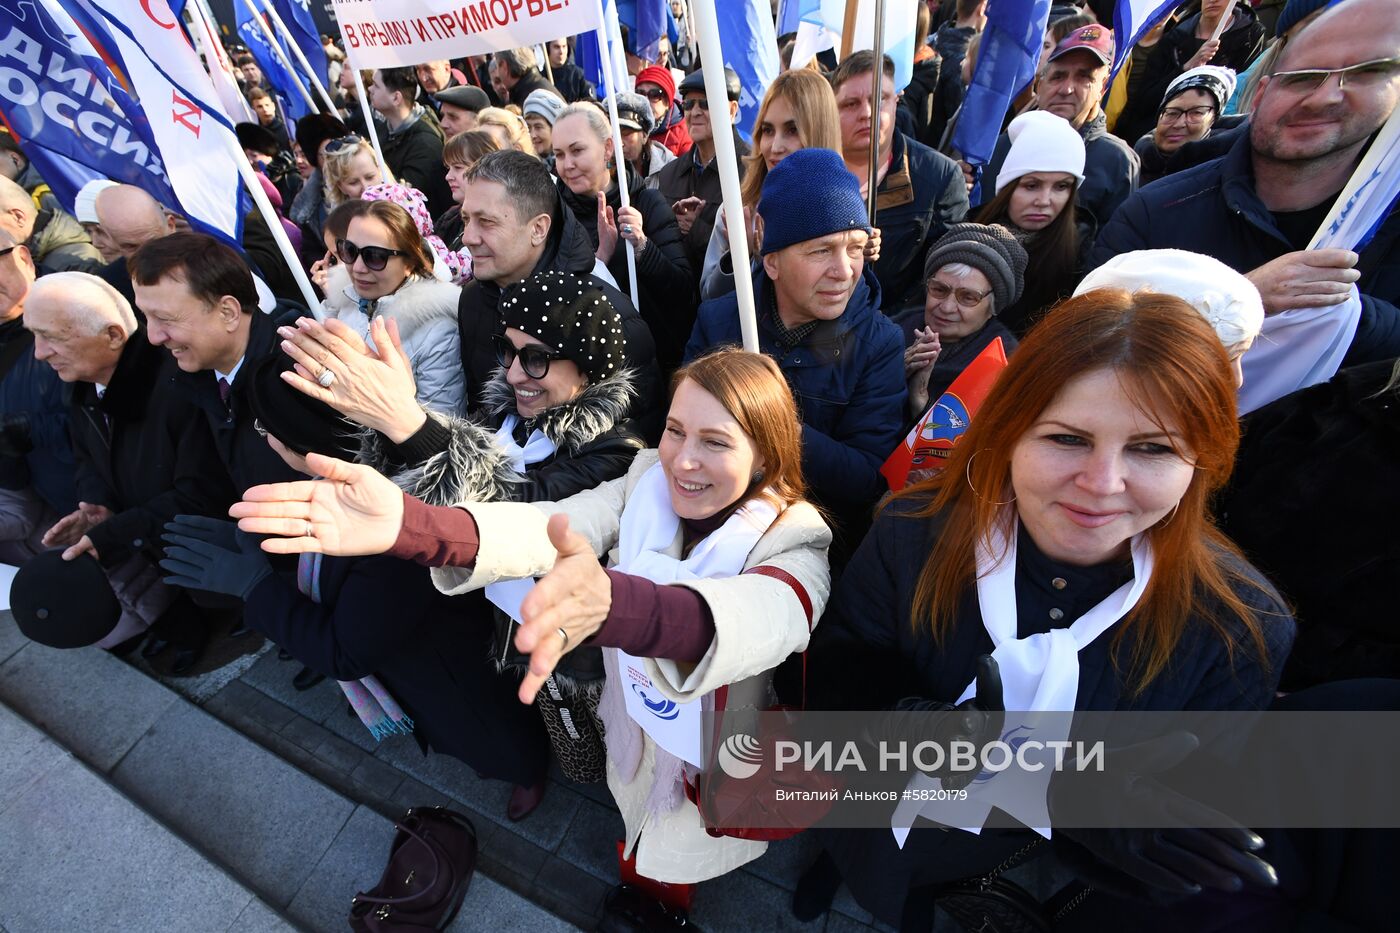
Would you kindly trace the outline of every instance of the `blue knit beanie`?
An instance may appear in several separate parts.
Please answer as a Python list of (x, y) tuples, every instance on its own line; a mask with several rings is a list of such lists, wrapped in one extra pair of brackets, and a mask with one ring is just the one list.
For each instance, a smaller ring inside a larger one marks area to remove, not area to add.
[(837, 232), (859, 229), (870, 232), (867, 210), (857, 179), (847, 168), (841, 156), (828, 148), (805, 148), (790, 154), (768, 173), (762, 186), (758, 212), (763, 222), (762, 254), (766, 255), (795, 244)]
[(1289, 0), (1276, 21), (1275, 36), (1284, 36), (1297, 22), (1323, 7), (1332, 5), (1330, 0)]

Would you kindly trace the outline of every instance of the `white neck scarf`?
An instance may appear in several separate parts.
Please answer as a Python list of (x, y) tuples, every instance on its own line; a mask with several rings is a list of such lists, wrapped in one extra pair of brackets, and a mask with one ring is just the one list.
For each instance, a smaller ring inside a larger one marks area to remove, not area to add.
[[(1146, 535), (1136, 535), (1131, 544), (1134, 577), (1069, 626), (1019, 639), (1015, 587), (1017, 546), (1015, 521), (1009, 533), (995, 526), (988, 542), (979, 542), (976, 555), (978, 576), (977, 589), (983, 624), (996, 647), (992, 654), (1001, 672), (1005, 709), (1024, 711), (1074, 711), (1079, 680), (1078, 652), (1118, 622), (1137, 604), (1151, 577), (1154, 560)], [(975, 679), (963, 692), (958, 703), (976, 695)], [(1003, 550), (1004, 557), (997, 563), (991, 554)]]
[(1265, 317), (1260, 334), (1241, 360), (1244, 382), (1238, 394), (1239, 415), (1244, 415), (1288, 394), (1328, 380), (1339, 370), (1357, 332), (1362, 311), (1358, 289), (1353, 286), (1346, 302), (1338, 306), (1285, 311)]
[(514, 430), (521, 419), (514, 413), (507, 415), (495, 436), (495, 442), (508, 459), (515, 472), (523, 475), (529, 465), (548, 459), (556, 452), (556, 445), (537, 429), (533, 430), (527, 439), (526, 445), (522, 448), (514, 439)]

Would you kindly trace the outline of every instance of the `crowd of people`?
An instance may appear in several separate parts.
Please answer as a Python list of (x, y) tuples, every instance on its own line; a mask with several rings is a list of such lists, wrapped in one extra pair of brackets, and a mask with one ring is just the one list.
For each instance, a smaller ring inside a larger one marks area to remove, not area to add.
[[(757, 859), (764, 841), (708, 828), (692, 798), (699, 768), (658, 741), (623, 693), (638, 682), (683, 708), (761, 709), (798, 702), (776, 671), (803, 652), (808, 708), (869, 711), (1394, 709), (1400, 639), (1391, 628), (1400, 421), (1400, 215), (1392, 208), (1357, 249), (1308, 248), (1400, 99), (1400, 23), (1391, 0), (1192, 0), (1138, 40), (1115, 78), (1112, 2), (1056, 2), (1035, 79), (1006, 112), (990, 163), (974, 167), (953, 147), (990, 0), (919, 3), (912, 83), (894, 88), (895, 63), (867, 51), (784, 69), (763, 92), (752, 127), (738, 124), (746, 87), (725, 67), (725, 101), (712, 100), (690, 43), (627, 59), (635, 85), (602, 102), (574, 58), (574, 40), (362, 73), (374, 133), (366, 124), (350, 61), (327, 39), (339, 109), (290, 122), (252, 55), (232, 49), (253, 120), (236, 132), (302, 268), (291, 266), (261, 214), (248, 214), (240, 249), (198, 232), (138, 186), (94, 180), (65, 211), (13, 137), (0, 131), (0, 560), (17, 565), (16, 617), (36, 641), (139, 654), (175, 677), (196, 672), (210, 640), (263, 635), (298, 664), (298, 690), (331, 677), (374, 737), (400, 733), (512, 786), (506, 817), (524, 820), (542, 801), (552, 760), (575, 782), (606, 781), (627, 825), (609, 914), (649, 929), (681, 928), (690, 887)], [(1073, 879), (1043, 910), (1063, 930), (1381, 929), (1386, 917), (1384, 831), (1057, 829), (1048, 846)], [(827, 830), (791, 904), (799, 920), (821, 917), (843, 883), (877, 919), (927, 931), (949, 884), (985, 874), (1026, 848), (1031, 831), (947, 832), (923, 823), (899, 846), (888, 829)], [(1009, 361), (968, 424), (941, 468), (893, 495), (880, 467), (973, 361), (998, 340)], [(722, 205), (714, 113), (733, 121), (743, 204)], [(738, 274), (751, 279), (759, 352), (743, 351)], [(752, 267), (735, 269), (730, 236), (746, 239)], [(306, 308), (300, 274), (320, 299)]]

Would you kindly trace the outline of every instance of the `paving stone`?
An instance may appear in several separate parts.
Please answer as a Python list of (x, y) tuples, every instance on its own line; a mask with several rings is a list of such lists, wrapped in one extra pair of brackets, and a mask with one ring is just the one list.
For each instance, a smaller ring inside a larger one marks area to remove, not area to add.
[(291, 681), (302, 667), (296, 660), (280, 661), (275, 647), (262, 655), (240, 678), (243, 683), (251, 686), (315, 723), (323, 722), (330, 713), (345, 703), (344, 695), (333, 680), (327, 679), (306, 691), (297, 691)]
[(368, 808), (361, 806), (356, 809), (329, 848), (317, 863), (286, 910), (292, 918), (314, 930), (344, 929), (352, 895), (375, 886), (383, 872), (395, 832), (393, 824)]
[(238, 917), (226, 933), (296, 933), (297, 929), (260, 900), (254, 900)]
[(483, 839), (480, 834), (480, 828), (483, 822), (478, 816), (471, 815), (479, 830), (478, 840), (481, 859), (493, 866), (492, 874), (502, 878), (516, 879), (526, 891), (550, 856), (548, 851), (513, 833), (504, 827), (499, 827), (488, 837)]
[(327, 732), (322, 742), (314, 751), (315, 756), (328, 763), (347, 776), (363, 762), (373, 760), (371, 756), (347, 741)]
[(448, 933), (545, 933), (563, 933), (580, 929), (553, 915), (478, 871), (474, 877), (457, 918), (447, 929)]
[(614, 841), (623, 837), (625, 828), (620, 812), (614, 807), (606, 807), (589, 800), (583, 800), (557, 851), (559, 857), (611, 886), (620, 880)]
[(70, 755), (6, 706), (0, 704), (0, 814), (46, 774), (72, 760)]
[[(462, 806), (442, 793), (410, 777), (404, 777), (389, 803), (394, 809), (393, 817), (397, 818), (411, 808), (421, 806), (444, 806), (460, 810)], [(477, 825), (479, 839), (483, 838), (483, 831), (492, 824), (486, 820), (473, 819)]]
[(358, 717), (347, 713), (348, 705), (343, 702), (338, 709), (330, 713), (320, 724), (326, 729), (338, 737), (347, 741), (370, 754), (374, 754), (383, 742), (405, 741), (416, 746), (415, 740), (410, 736), (391, 736), (382, 740), (376, 740)]
[(355, 807), (350, 802), (200, 710), (182, 703), (162, 716), (113, 772), (114, 781), (143, 806), (238, 872), (275, 907), (289, 903), (312, 868), (337, 835)]
[(812, 833), (802, 833), (788, 839), (770, 843), (764, 856), (746, 865), (743, 869), (788, 891), (793, 891), (801, 875), (816, 858), (820, 850), (820, 845)]
[(221, 931), (229, 929), (253, 898), (250, 892), (139, 809), (90, 770), (69, 757), (66, 764), (47, 773), (0, 816), (0, 922), (14, 931), (152, 930)]
[(176, 695), (97, 647), (61, 651), (31, 642), (0, 665), (0, 699), (42, 729), (72, 753), (101, 772), (108, 772), (163, 713), (180, 702)]
[(7, 659), (25, 645), (29, 643), (28, 639), (20, 632), (9, 610), (0, 610), (0, 663)]
[(299, 715), (293, 717), (278, 733), (283, 737), (291, 741), (309, 752), (314, 753), (326, 739), (332, 737), (330, 733), (317, 723)]
[(366, 755), (350, 774), (353, 784), (364, 791), (386, 800), (392, 797), (404, 779), (403, 775), (392, 767)]
[(823, 929), (824, 933), (870, 933), (874, 928), (869, 924), (858, 921), (842, 913), (831, 911), (826, 916), (826, 923)]
[(761, 930), (777, 933), (815, 933), (822, 930), (825, 920), (821, 919), (805, 924), (798, 922), (790, 911), (790, 893), (747, 872), (737, 871), (697, 885), (691, 917), (699, 928), (710, 933), (729, 931), (740, 933)]
[(203, 706), (223, 719), (226, 713), (241, 715), (273, 731), (279, 731), (298, 714), (293, 710), (240, 680), (235, 680), (226, 685)]
[(601, 914), (605, 897), (613, 885), (597, 878), (556, 856), (551, 856), (543, 865), (531, 889), (530, 900), (574, 924), (591, 928)]

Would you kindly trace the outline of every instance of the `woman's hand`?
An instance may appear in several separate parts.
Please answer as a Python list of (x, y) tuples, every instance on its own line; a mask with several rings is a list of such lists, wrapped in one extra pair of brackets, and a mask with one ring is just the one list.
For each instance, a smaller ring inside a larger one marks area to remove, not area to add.
[(554, 515), (548, 521), (548, 535), (558, 554), (553, 568), (537, 582), (520, 605), (523, 622), (515, 636), (516, 649), (531, 655), (528, 671), (519, 690), (519, 697), (523, 703), (532, 703), (538, 691), (552, 673), (563, 655), (577, 647), (601, 627), (611, 608), (611, 582), (586, 539), (569, 529), (568, 516)]
[(929, 403), (927, 383), (929, 373), (935, 364), (941, 352), (941, 346), (938, 333), (930, 329), (915, 329), (916, 342), (905, 350), (904, 360), (905, 376), (908, 388), (910, 409), (916, 416), (922, 414), (927, 408)]
[(880, 257), (881, 235), (880, 229), (876, 227), (872, 227), (871, 233), (864, 249), (864, 259), (866, 262), (873, 263), (878, 261)]
[(620, 237), (633, 245), (635, 251), (639, 256), (647, 244), (647, 239), (644, 233), (642, 215), (635, 207), (630, 205), (619, 209), (616, 215)]
[(262, 541), (262, 549), (271, 553), (319, 552), (339, 556), (366, 556), (384, 553), (392, 547), (401, 528), (404, 509), (403, 494), (392, 482), (369, 467), (311, 453), (306, 458), (311, 471), (325, 479), (255, 486), (245, 491), (243, 501), (234, 504), (228, 511), (243, 531), (274, 536)]
[(598, 203), (597, 230), (598, 234), (598, 246), (595, 252), (596, 258), (605, 264), (611, 261), (617, 247), (619, 236), (619, 231), (612, 208), (607, 205), (605, 195), (601, 192), (597, 195)]
[(1220, 41), (1216, 39), (1207, 40), (1183, 68), (1183, 72), (1208, 64), (1220, 48)]
[(328, 279), (331, 267), (328, 257), (324, 257), (316, 262), (310, 267), (310, 278), (313, 284), (324, 294), (326, 291)]
[[(396, 322), (376, 318), (369, 324), (373, 350), (349, 326), (333, 318), (323, 324), (305, 316), (297, 320), (296, 327), (278, 328), (283, 339), (282, 348), (296, 363), (295, 372), (283, 372), (282, 379), (302, 393), (326, 403), (356, 423), (385, 434), (395, 445), (404, 442), (421, 428), (427, 416), (416, 401), (416, 388), (410, 363), (401, 346)], [(328, 387), (320, 385), (318, 378), (328, 369), (335, 377)]]

